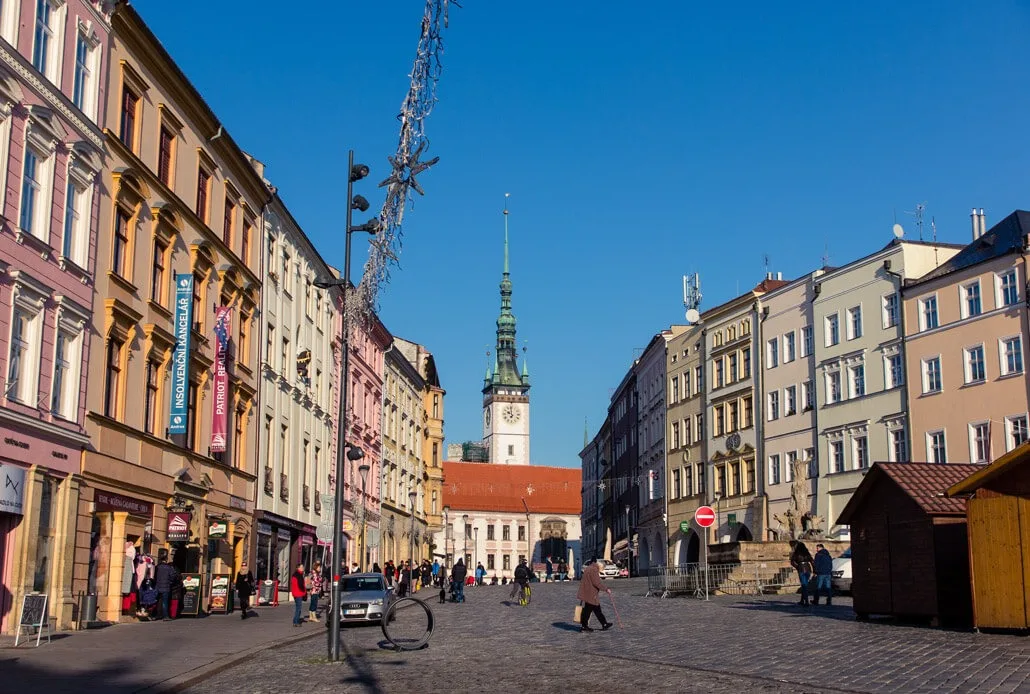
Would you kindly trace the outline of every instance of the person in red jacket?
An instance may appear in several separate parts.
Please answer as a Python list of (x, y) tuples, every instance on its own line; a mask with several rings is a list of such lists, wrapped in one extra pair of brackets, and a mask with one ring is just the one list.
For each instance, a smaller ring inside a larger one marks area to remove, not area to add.
[(308, 595), (306, 585), (305, 568), (303, 563), (299, 563), (296, 568), (295, 572), (291, 575), (290, 584), (290, 589), (295, 605), (295, 611), (293, 621), (293, 627), (299, 627), (302, 625), (301, 616), (303, 604)]

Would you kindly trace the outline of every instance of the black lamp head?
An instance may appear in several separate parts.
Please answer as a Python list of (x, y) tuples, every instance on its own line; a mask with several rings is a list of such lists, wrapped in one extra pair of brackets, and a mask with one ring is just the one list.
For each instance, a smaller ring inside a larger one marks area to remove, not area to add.
[(370, 170), (368, 166), (363, 164), (356, 164), (352, 166), (350, 173), (350, 182), (355, 182), (364, 178), (369, 174)]

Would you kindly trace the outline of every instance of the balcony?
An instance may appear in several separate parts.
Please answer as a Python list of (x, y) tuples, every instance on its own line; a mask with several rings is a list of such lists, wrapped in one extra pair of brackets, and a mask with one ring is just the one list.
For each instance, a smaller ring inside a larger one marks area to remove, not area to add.
[(274, 494), (273, 473), (271, 466), (265, 466), (264, 483), (264, 490), (265, 494), (270, 496)]
[(309, 485), (304, 484), (302, 492), (302, 504), (304, 509), (306, 510), (310, 509), (310, 490)]
[(288, 478), (285, 473), (281, 473), (280, 478), (280, 499), (284, 502), (288, 502), (289, 498)]

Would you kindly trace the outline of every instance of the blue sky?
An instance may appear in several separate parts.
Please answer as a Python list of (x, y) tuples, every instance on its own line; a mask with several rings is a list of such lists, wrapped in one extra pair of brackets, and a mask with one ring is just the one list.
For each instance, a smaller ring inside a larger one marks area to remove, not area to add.
[[(420, 179), (427, 193), (407, 215), (401, 263), (381, 299), (381, 315), (391, 331), (433, 350), (447, 394), (445, 432), (449, 443), (481, 437), (481, 384), (499, 310), (504, 193), (510, 192), (511, 265), (519, 343), (526, 342), (531, 376), (532, 463), (577, 467), (586, 418), (592, 436), (605, 416), (610, 393), (654, 332), (683, 320), (681, 275), (700, 271), (705, 308), (715, 306), (760, 281), (767, 253), (771, 269), (792, 278), (819, 266), (825, 253), (838, 266), (888, 243), (895, 218), (916, 238), (911, 209), (924, 202), (942, 241), (967, 242), (970, 207), (985, 207), (989, 226), (1020, 206), (1026, 209), (1030, 64), (1024, 57), (1030, 9), (1022, 2), (850, 3), (688, 3), (680, 1), (530, 3), (494, 0), (466, 0), (452, 9), (437, 107), (427, 124), (431, 155), (442, 161)], [(399, 128), (396, 120), (418, 38), (423, 0), (326, 3), (313, 12), (288, 12), (269, 0), (207, 2), (138, 0), (135, 5), (241, 146), (266, 163), (266, 173), (329, 262), (343, 266), (342, 201), (347, 148), (372, 167), (371, 181), (358, 188), (377, 208)], [(357, 236), (353, 272), (358, 273), (366, 255)]]

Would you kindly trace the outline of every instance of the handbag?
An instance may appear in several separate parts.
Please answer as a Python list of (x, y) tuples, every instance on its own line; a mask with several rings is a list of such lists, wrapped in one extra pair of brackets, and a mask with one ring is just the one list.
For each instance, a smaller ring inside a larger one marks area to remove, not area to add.
[(582, 605), (578, 604), (574, 607), (574, 622), (579, 623), (581, 622), (582, 612)]

